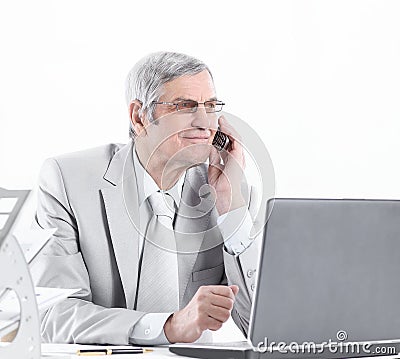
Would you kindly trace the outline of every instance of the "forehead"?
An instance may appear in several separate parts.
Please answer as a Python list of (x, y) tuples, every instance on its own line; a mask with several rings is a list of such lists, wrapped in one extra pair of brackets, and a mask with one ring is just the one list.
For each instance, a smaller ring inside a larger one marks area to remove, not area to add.
[(163, 89), (162, 96), (159, 98), (162, 100), (172, 100), (176, 98), (189, 99), (200, 101), (206, 100), (215, 97), (216, 95), (214, 84), (212, 79), (208, 71), (206, 70), (194, 75), (187, 75), (179, 77), (175, 79), (164, 84)]

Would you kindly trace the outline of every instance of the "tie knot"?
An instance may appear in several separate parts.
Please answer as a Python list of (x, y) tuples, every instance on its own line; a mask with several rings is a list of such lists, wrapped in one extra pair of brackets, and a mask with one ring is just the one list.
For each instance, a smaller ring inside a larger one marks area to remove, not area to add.
[(158, 191), (149, 196), (149, 202), (152, 208), (154, 215), (159, 216), (166, 216), (173, 220), (175, 212), (175, 207), (174, 200), (171, 195), (167, 193), (161, 192)]

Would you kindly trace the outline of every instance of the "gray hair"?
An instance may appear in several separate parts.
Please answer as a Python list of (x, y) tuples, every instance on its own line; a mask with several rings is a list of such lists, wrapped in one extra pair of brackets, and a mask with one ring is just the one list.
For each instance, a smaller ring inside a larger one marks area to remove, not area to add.
[[(148, 119), (152, 122), (155, 108), (153, 101), (158, 101), (162, 94), (162, 89), (164, 84), (177, 78), (186, 75), (194, 75), (206, 70), (210, 73), (212, 79), (212, 75), (207, 65), (201, 61), (185, 54), (172, 52), (156, 52), (148, 55), (135, 64), (127, 76), (125, 90), (127, 106), (136, 99), (142, 102), (141, 114), (146, 113)], [(136, 136), (130, 120), (129, 136), (133, 138)]]

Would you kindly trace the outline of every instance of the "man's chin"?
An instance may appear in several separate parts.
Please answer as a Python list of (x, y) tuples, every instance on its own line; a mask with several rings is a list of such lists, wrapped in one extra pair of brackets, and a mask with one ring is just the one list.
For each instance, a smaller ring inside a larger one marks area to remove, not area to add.
[(202, 156), (204, 157), (197, 156), (193, 156), (189, 158), (181, 158), (179, 162), (182, 167), (184, 167), (189, 168), (206, 162), (208, 158), (208, 156)]
[(210, 155), (211, 147), (210, 145), (197, 145), (195, 146), (189, 146), (184, 148), (177, 153), (171, 160), (187, 168), (203, 163), (207, 161)]

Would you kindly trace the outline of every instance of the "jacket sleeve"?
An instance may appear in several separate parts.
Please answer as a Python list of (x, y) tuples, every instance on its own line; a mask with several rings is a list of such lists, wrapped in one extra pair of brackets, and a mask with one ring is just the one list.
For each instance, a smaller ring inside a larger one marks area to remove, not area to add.
[[(242, 243), (251, 243), (250, 245), (246, 244), (245, 249), (238, 253), (229, 252), (225, 247), (223, 255), (224, 257), (225, 273), (224, 284), (231, 285), (238, 285), (239, 289), (232, 312), (232, 317), (238, 327), (246, 337), (248, 332), (253, 293), (255, 289), (256, 271), (259, 258), (262, 236), (262, 230), (257, 236), (253, 236), (253, 232), (245, 231), (244, 233), (248, 234), (249, 238), (243, 238)], [(257, 210), (257, 201), (255, 188), (251, 187), (249, 203), (247, 208), (243, 208), (243, 218), (250, 215), (253, 221), (253, 229), (261, 227), (255, 221)], [(240, 225), (238, 227), (240, 232)]]
[(38, 186), (38, 203), (34, 226), (57, 229), (49, 243), (34, 261), (31, 267), (32, 276), (36, 286), (67, 288), (81, 288), (78, 292), (71, 297), (55, 305), (41, 315), (41, 334), (43, 342), (73, 343), (128, 344), (132, 329), (135, 324), (145, 313), (121, 308), (107, 308), (93, 303), (92, 298), (89, 275), (79, 245), (79, 233), (75, 217), (70, 204), (60, 168), (55, 159), (49, 159), (44, 164), (41, 170)]

